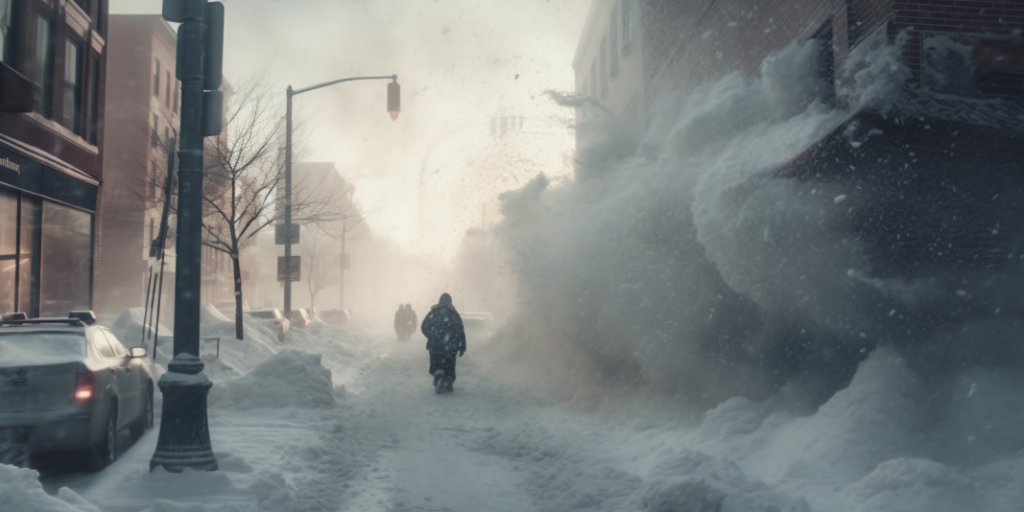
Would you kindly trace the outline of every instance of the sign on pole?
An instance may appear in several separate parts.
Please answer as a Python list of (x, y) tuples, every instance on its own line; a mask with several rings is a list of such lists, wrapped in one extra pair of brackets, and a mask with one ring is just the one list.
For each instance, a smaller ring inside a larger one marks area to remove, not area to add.
[(296, 224), (291, 224), (291, 239), (288, 243), (286, 233), (285, 224), (275, 224), (275, 245), (284, 245), (287, 243), (294, 245), (298, 244), (300, 239), (299, 232), (300, 234), (300, 225)]
[(301, 274), (300, 257), (293, 255), (291, 258), (291, 267), (290, 272), (286, 272), (286, 259), (283, 255), (278, 257), (277, 272), (277, 282), (286, 282), (286, 276), (290, 274), (290, 282), (299, 282)]

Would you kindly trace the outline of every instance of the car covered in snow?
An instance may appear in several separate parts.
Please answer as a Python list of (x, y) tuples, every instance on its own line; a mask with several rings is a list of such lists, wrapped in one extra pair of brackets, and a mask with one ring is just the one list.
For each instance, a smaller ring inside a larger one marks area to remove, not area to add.
[[(223, 300), (221, 301), (216, 301), (213, 305), (219, 312), (229, 319), (234, 319), (236, 311), (236, 300)], [(249, 311), (249, 307), (247, 301), (242, 301), (242, 311), (244, 313)]]
[(262, 309), (251, 310), (245, 313), (247, 315), (258, 323), (269, 329), (276, 334), (279, 342), (284, 342), (285, 333), (291, 328), (291, 322), (285, 318), (281, 311), (275, 308), (266, 308)]
[(326, 323), (338, 325), (348, 324), (351, 320), (350, 312), (344, 308), (340, 309), (330, 309), (322, 311), (318, 315), (320, 320)]
[(312, 317), (306, 309), (299, 308), (291, 310), (291, 323), (295, 328), (307, 329), (312, 322)]
[(27, 319), (24, 313), (5, 314), (0, 321), (0, 437), (8, 447), (4, 453), (10, 455), (12, 446), (24, 448), (21, 453), (28, 456), (59, 452), (83, 452), (91, 469), (98, 470), (114, 462), (117, 456), (119, 433), (128, 429), (135, 440), (153, 426), (154, 379), (144, 348), (126, 349), (111, 331), (95, 324), (95, 316), (91, 311), (71, 312), (68, 318), (49, 318)]
[(461, 315), (465, 333), (467, 338), (467, 342), (481, 342), (489, 340), (492, 335), (490, 327), (493, 321), (492, 316), (488, 313), (465, 313)]

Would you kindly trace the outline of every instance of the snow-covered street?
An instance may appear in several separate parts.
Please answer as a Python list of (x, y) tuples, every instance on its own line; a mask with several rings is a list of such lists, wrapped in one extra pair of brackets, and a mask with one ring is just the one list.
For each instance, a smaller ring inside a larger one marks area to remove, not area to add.
[[(694, 415), (653, 393), (612, 393), (596, 404), (560, 396), (498, 351), (500, 340), (472, 346), (461, 361), (454, 394), (434, 394), (421, 338), (399, 343), (389, 336), (320, 325), (292, 336), (285, 345), (262, 351), (241, 349), (246, 345), (230, 341), (221, 360), (207, 359), (208, 370), (217, 382), (210, 396), (210, 428), (220, 472), (148, 472), (158, 432), (150, 431), (111, 467), (97, 474), (43, 472), (46, 497), (30, 471), (0, 465), (10, 481), (23, 484), (2, 489), (14, 503), (39, 502), (38, 510), (155, 512), (269, 510), (306, 511), (410, 511), (719, 510), (723, 511), (1018, 510), (1024, 491), (1021, 479), (1008, 473), (1021, 462), (1020, 454), (971, 463), (966, 457), (1020, 436), (1002, 428), (1003, 421), (928, 429), (915, 375), (889, 350), (879, 350), (864, 363), (851, 384), (812, 414), (795, 414), (777, 401), (759, 403), (738, 397), (702, 415)], [(994, 417), (991, 411), (1004, 410), (1014, 381), (979, 375), (968, 385), (971, 401), (956, 406), (979, 417)], [(217, 329), (209, 320), (204, 330)]]

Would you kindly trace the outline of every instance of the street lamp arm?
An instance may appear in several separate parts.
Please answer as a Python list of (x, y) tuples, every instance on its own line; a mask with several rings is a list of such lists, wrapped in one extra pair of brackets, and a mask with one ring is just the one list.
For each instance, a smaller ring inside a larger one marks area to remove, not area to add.
[(332, 85), (344, 82), (366, 80), (383, 80), (390, 79), (397, 82), (397, 75), (389, 75), (387, 76), (375, 76), (353, 77), (346, 78), (330, 81), (299, 89), (292, 90), (290, 94), (293, 96), (296, 95)]

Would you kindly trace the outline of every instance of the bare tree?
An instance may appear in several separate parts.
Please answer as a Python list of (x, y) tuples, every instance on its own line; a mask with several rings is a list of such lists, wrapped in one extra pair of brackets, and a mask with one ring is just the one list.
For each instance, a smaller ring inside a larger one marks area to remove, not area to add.
[[(228, 255), (232, 263), (235, 303), (236, 338), (243, 339), (240, 252), (259, 232), (279, 221), (285, 212), (275, 204), (285, 178), (283, 161), (279, 153), (282, 137), (282, 112), (276, 95), (266, 84), (265, 75), (258, 74), (238, 84), (224, 112), (224, 132), (219, 138), (207, 140), (205, 160), (203, 244)], [(342, 215), (325, 195), (292, 192), (292, 219), (295, 224), (316, 224), (334, 221)]]
[(334, 247), (329, 242), (328, 238), (323, 232), (314, 229), (305, 231), (301, 243), (306, 261), (302, 268), (302, 273), (310, 295), (310, 308), (315, 310), (315, 301), (317, 296), (328, 284), (338, 269), (338, 265), (332, 265), (331, 251)]

